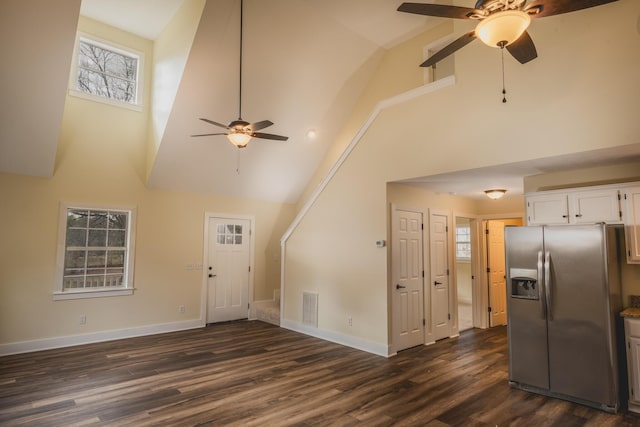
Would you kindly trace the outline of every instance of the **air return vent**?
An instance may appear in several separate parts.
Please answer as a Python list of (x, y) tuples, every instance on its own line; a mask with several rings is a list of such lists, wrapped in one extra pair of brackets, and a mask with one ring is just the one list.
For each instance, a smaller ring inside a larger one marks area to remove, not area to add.
[(303, 291), (303, 307), (302, 320), (303, 324), (318, 328), (318, 294), (313, 292), (309, 292)]

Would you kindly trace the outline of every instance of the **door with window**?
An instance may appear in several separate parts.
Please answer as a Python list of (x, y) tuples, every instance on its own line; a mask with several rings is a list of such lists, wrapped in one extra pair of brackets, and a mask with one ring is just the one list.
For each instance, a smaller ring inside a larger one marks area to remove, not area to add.
[(251, 221), (246, 219), (210, 217), (208, 221), (208, 251), (206, 263), (207, 297), (207, 323), (211, 323), (243, 319), (248, 318), (249, 302), (250, 255)]

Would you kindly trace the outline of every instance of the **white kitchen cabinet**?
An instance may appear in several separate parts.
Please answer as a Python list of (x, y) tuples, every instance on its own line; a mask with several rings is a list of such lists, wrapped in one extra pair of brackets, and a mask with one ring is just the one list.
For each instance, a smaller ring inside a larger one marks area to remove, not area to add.
[(624, 188), (622, 192), (623, 216), (625, 227), (625, 238), (627, 254), (627, 263), (640, 263), (640, 186)]
[(526, 199), (527, 213), (527, 221), (528, 225), (546, 225), (569, 224), (568, 193), (538, 193), (531, 195), (527, 195)]
[(604, 188), (606, 189), (572, 190), (543, 192), (526, 195), (527, 209), (527, 221), (529, 225), (585, 224), (601, 222), (612, 224), (621, 223), (621, 213), (619, 199), (619, 192), (617, 188)]
[(640, 412), (640, 318), (632, 318), (626, 317), (624, 321), (625, 327), (625, 335), (627, 359), (629, 398), (629, 411)]
[(617, 188), (613, 189), (588, 190), (569, 192), (569, 215), (570, 223), (577, 224), (584, 224), (602, 222), (609, 224), (621, 223), (621, 214), (619, 192)]

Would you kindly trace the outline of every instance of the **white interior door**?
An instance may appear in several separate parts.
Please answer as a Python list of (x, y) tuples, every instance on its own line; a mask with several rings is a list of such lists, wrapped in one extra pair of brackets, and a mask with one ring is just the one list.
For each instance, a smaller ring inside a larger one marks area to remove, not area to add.
[(448, 215), (440, 214), (431, 212), (430, 217), (430, 262), (431, 270), (430, 274), (431, 304), (432, 321), (434, 338), (436, 340), (449, 337), (451, 333), (449, 302), (448, 228)]
[(424, 344), (424, 309), (423, 290), (424, 286), (423, 269), (423, 218), (422, 213), (403, 210), (393, 208), (392, 213), (392, 307), (392, 329), (394, 350), (398, 351), (419, 345)]
[(207, 298), (207, 323), (244, 319), (248, 317), (250, 264), (250, 221), (246, 219), (226, 218), (219, 218), (209, 218), (208, 229)]
[(506, 293), (505, 257), (504, 234), (504, 222), (493, 220), (487, 221), (487, 233), (489, 276), (489, 280), (490, 322), (490, 327), (501, 325), (505, 325), (507, 321)]

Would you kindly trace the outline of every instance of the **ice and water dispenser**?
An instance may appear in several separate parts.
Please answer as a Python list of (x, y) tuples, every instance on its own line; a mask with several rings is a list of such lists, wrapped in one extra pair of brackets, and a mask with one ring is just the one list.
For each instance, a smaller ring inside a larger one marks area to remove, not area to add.
[(537, 270), (533, 269), (528, 269), (512, 268), (508, 271), (510, 272), (511, 288), (511, 295), (513, 298), (532, 299), (539, 299), (538, 283), (537, 276)]

